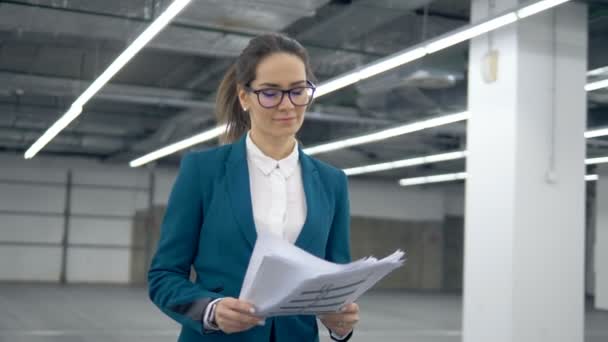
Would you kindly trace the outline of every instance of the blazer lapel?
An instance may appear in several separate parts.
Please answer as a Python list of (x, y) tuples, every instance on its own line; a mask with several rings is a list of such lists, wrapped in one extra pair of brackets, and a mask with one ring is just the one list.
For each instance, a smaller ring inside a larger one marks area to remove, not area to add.
[(235, 218), (240, 227), (245, 238), (250, 244), (253, 249), (257, 236), (256, 229), (253, 217), (248, 167), (247, 162), (245, 139), (247, 135), (243, 135), (243, 137), (233, 144), (227, 164), (227, 183), (229, 196)]
[(300, 149), (299, 153), (303, 184), (306, 199), (307, 209), (307, 213), (304, 225), (295, 243), (295, 245), (305, 250), (314, 242), (314, 238), (320, 236), (320, 230), (324, 228), (324, 223), (320, 214), (322, 211), (322, 195), (320, 179), (316, 168), (309, 157)]

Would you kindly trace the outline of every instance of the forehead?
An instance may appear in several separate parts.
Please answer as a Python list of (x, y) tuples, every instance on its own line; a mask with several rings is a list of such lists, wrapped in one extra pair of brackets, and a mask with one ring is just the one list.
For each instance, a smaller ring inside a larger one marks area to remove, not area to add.
[(256, 69), (256, 78), (254, 82), (255, 84), (270, 83), (280, 85), (285, 87), (292, 83), (306, 80), (306, 69), (302, 60), (297, 56), (285, 53), (274, 53), (261, 60)]

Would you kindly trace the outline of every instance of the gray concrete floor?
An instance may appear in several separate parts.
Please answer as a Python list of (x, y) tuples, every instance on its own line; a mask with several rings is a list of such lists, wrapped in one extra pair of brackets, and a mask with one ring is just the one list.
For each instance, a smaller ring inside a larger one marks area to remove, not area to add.
[[(136, 288), (92, 286), (74, 286), (64, 287), (49, 285), (0, 284), (0, 342), (39, 342), (46, 341), (81, 342), (146, 342), (175, 341), (179, 326), (155, 308), (149, 301), (145, 290)], [(352, 341), (397, 342), (409, 341), (418, 342), (451, 342), (460, 341), (461, 297), (457, 295), (397, 292), (372, 292), (363, 296), (359, 302), (361, 309), (361, 322)], [(588, 310), (586, 314), (586, 342), (608, 342), (608, 312)], [(326, 332), (321, 331), (322, 341), (329, 341)]]

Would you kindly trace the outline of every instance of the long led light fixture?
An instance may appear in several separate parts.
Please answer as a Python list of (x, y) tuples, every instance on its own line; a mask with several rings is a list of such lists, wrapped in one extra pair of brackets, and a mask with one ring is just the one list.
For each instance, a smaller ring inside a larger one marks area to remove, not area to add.
[(171, 5), (138, 36), (112, 63), (75, 101), (67, 112), (57, 121), (26, 151), (25, 156), (26, 160), (32, 158), (58, 134), (82, 113), (83, 106), (115, 75), (146, 45), (180, 13), (192, 0), (175, 0)]
[(314, 97), (317, 98), (365, 79), (408, 63), (421, 58), (425, 56), (427, 53), (426, 49), (421, 47), (414, 47), (392, 55), (348, 73), (329, 80), (319, 85), (315, 92)]
[(608, 163), (608, 157), (598, 157), (596, 158), (589, 158), (585, 160), (585, 164), (588, 165), (593, 165), (605, 163)]
[(408, 186), (424, 184), (454, 181), (466, 179), (466, 172), (460, 172), (458, 173), (446, 174), (430, 176), (419, 177), (411, 178), (407, 178), (399, 180), (399, 185), (404, 186)]
[[(585, 90), (589, 92), (592, 91), (608, 87), (608, 79), (597, 81), (588, 84), (585, 86)], [(587, 72), (587, 76), (591, 77), (595, 77), (603, 75), (608, 73), (608, 66), (598, 68), (594, 69)]]
[(608, 66), (606, 66), (598, 68), (588, 71), (587, 76), (591, 76), (591, 77), (603, 75), (604, 73), (608, 73)]
[(453, 152), (407, 159), (383, 163), (364, 166), (344, 169), (345, 174), (349, 176), (354, 175), (383, 171), (400, 168), (422, 165), (426, 164), (459, 159), (462, 159), (466, 157), (467, 153), (466, 151), (456, 151), (458, 152)]
[(585, 90), (588, 92), (594, 91), (599, 89), (606, 88), (608, 87), (608, 79), (604, 79), (606, 80), (602, 80), (590, 83), (585, 86)]
[(584, 137), (588, 139), (591, 138), (601, 137), (604, 136), (608, 135), (608, 127), (606, 128), (598, 129), (585, 132)]
[(331, 151), (353, 146), (374, 142), (426, 129), (466, 120), (470, 117), (470, 113), (465, 111), (460, 113), (452, 114), (413, 123), (402, 125), (365, 135), (344, 139), (304, 149), (305, 153), (312, 155)]
[(355, 70), (336, 77), (320, 84), (315, 93), (315, 98), (317, 98), (378, 74), (406, 64), (441, 50), (511, 24), (519, 20), (549, 9), (571, 0), (542, 0), (522, 5), (517, 9), (507, 12), (476, 24), (470, 24), (447, 33), (429, 41), (421, 43)]
[(439, 39), (428, 44), (425, 48), (428, 54), (436, 52), (465, 41), (513, 23), (517, 21), (519, 16), (514, 12), (506, 14), (479, 24), (472, 26), (460, 31)]
[(168, 155), (203, 142), (214, 139), (224, 132), (226, 128), (225, 124), (212, 129), (172, 144), (155, 151), (147, 154), (130, 162), (130, 167), (138, 167), (145, 164)]
[[(409, 186), (426, 184), (433, 183), (448, 182), (461, 180), (465, 180), (467, 177), (467, 172), (461, 172), (455, 173), (438, 175), (419, 177), (411, 178), (407, 178), (399, 180), (399, 185), (404, 186)], [(586, 175), (584, 178), (585, 181), (598, 181), (598, 175)]]

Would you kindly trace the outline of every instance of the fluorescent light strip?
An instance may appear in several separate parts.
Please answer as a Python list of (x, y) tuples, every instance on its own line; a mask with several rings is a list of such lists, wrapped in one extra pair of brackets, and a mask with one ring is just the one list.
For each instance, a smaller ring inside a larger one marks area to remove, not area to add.
[[(467, 172), (460, 172), (458, 173), (444, 174), (440, 175), (428, 176), (411, 178), (407, 178), (399, 180), (399, 184), (402, 186), (409, 186), (426, 184), (433, 183), (446, 182), (462, 180), (466, 180), (467, 176)], [(596, 175), (586, 175), (584, 178), (585, 181), (597, 181), (599, 177)]]
[(461, 172), (459, 173), (445, 174), (439, 175), (419, 177), (411, 178), (407, 178), (399, 180), (399, 184), (402, 186), (408, 186), (425, 184), (432, 183), (445, 182), (461, 180), (466, 179), (466, 172)]
[(454, 33), (444, 38), (437, 40), (426, 45), (426, 51), (430, 54), (442, 50), (446, 48), (468, 40), (499, 28), (516, 22), (518, 18), (514, 11), (512, 12), (465, 29), (459, 32)]
[(225, 124), (212, 129), (178, 142), (172, 144), (138, 158), (130, 162), (130, 167), (138, 167), (152, 161), (174, 153), (178, 151), (201, 143), (218, 137), (220, 135), (227, 129)]
[(585, 90), (588, 92), (593, 91), (604, 88), (607, 88), (608, 86), (608, 79), (604, 79), (606, 80), (602, 80), (590, 83), (585, 86)]
[(608, 157), (598, 157), (596, 158), (590, 158), (585, 160), (585, 164), (588, 165), (593, 165), (597, 164), (608, 163)]
[(82, 111), (82, 107), (76, 107), (72, 106), (69, 110), (44, 133), (25, 153), (24, 157), (27, 159), (31, 159), (45, 146), (62, 130), (72, 121), (79, 116)]
[(354, 71), (327, 81), (317, 87), (314, 96), (316, 98), (332, 92), (378, 74), (415, 60), (421, 58), (426, 55), (426, 50), (423, 48), (414, 48), (403, 52), (399, 52), (395, 54)]
[(314, 95), (315, 99), (319, 97), (358, 82), (360, 79), (358, 72), (354, 72), (344, 75), (343, 75), (325, 82), (319, 85), (316, 89)]
[(439, 162), (466, 158), (467, 152), (465, 151), (459, 151), (433, 155), (414, 158), (395, 161), (358, 167), (344, 169), (345, 174), (349, 176), (354, 175), (383, 171), (394, 169), (420, 165)]
[(584, 137), (588, 139), (591, 138), (592, 138), (600, 137), (608, 135), (608, 128), (601, 128), (603, 129), (598, 129), (585, 132)]
[(427, 54), (426, 48), (416, 48), (395, 54), (387, 58), (374, 63), (359, 70), (359, 76), (361, 80), (371, 77), (384, 72), (395, 68), (401, 65), (406, 64), (413, 61), (423, 57)]
[(57, 121), (26, 151), (25, 156), (26, 160), (32, 158), (58, 134), (82, 113), (82, 109), (86, 103), (142, 49), (147, 44), (181, 12), (192, 0), (176, 0), (130, 44), (94, 82), (75, 100), (68, 111)]
[(336, 141), (304, 149), (304, 152), (311, 155), (327, 152), (353, 146), (374, 142), (426, 129), (466, 120), (470, 117), (469, 112), (463, 112), (461, 113), (453, 114), (417, 122), (403, 125), (380, 131), (373, 133), (355, 137)]
[(608, 66), (604, 66), (606, 67), (602, 67), (588, 71), (587, 76), (592, 76), (590, 77), (599, 76), (605, 73), (608, 73)]

